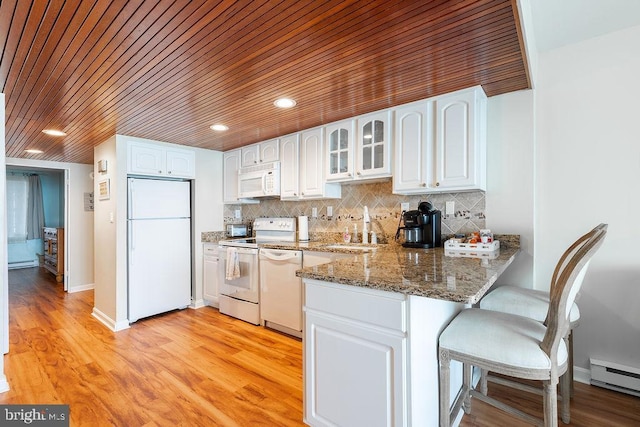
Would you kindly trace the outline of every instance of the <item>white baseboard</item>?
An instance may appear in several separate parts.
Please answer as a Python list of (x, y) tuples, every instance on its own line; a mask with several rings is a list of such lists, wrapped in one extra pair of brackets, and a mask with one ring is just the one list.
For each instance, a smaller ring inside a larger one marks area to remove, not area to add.
[(92, 316), (98, 320), (101, 323), (114, 332), (118, 332), (118, 331), (130, 328), (128, 320), (116, 322), (98, 309), (94, 307), (92, 311)]
[(194, 309), (198, 309), (203, 307), (206, 306), (204, 299), (200, 299), (193, 302), (192, 303), (189, 307), (189, 308)]
[(83, 291), (92, 290), (95, 288), (94, 284), (85, 284), (87, 285), (82, 285), (71, 287), (68, 288), (67, 292), (70, 293), (82, 292)]
[(590, 369), (587, 369), (579, 367), (574, 366), (574, 381), (575, 381), (586, 384), (590, 384), (591, 380), (591, 373)]

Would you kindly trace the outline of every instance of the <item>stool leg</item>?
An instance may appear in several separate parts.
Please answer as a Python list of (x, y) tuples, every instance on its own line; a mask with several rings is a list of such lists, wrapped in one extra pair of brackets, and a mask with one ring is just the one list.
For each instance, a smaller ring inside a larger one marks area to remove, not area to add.
[(450, 360), (449, 351), (440, 349), (440, 351), (439, 388), (439, 409), (440, 427), (449, 427), (450, 423)]
[(548, 380), (543, 381), (543, 394), (544, 398), (543, 402), (544, 416), (544, 427), (557, 427), (558, 424), (557, 419), (557, 395), (558, 377), (552, 378)]
[(487, 378), (489, 373), (490, 372), (486, 369), (481, 369), (480, 388), (481, 393), (486, 396), (488, 392)]
[(560, 381), (561, 405), (561, 417), (563, 424), (570, 424), (570, 391), (571, 387), (570, 380), (570, 371), (568, 368), (564, 375), (561, 376)]
[(567, 372), (569, 376), (570, 397), (573, 398), (574, 394), (574, 371), (573, 336), (572, 330), (570, 328), (568, 335), (568, 341), (567, 345), (568, 351), (568, 362), (569, 364)]
[(471, 410), (471, 395), (470, 391), (472, 386), (472, 365), (467, 363), (463, 363), (463, 391), (465, 394), (463, 407), (465, 414), (470, 414)]

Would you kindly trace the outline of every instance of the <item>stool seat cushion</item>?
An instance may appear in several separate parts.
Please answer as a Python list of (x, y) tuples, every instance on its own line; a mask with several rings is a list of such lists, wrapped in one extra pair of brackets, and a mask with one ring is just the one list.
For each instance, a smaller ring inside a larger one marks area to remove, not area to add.
[[(523, 316), (536, 320), (540, 322), (544, 322), (546, 318), (550, 300), (548, 292), (507, 285), (508, 286), (500, 286), (485, 296), (480, 302), (480, 308)], [(574, 303), (571, 308), (569, 320), (573, 328), (580, 318), (580, 312), (578, 306)]]
[[(490, 364), (500, 364), (521, 369), (534, 370), (546, 370), (551, 369), (551, 361), (540, 346), (546, 332), (546, 327), (541, 323), (526, 317), (499, 312), (472, 308), (464, 310), (458, 314), (442, 333), (439, 339), (440, 347), (486, 361)], [(568, 354), (565, 342), (561, 341), (558, 347), (558, 366), (562, 366), (567, 362)]]

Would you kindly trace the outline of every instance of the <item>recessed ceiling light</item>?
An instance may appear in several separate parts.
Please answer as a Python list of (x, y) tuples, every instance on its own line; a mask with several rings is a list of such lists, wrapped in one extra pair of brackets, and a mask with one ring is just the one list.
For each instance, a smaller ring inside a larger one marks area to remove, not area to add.
[(223, 124), (215, 124), (209, 127), (215, 131), (225, 131), (229, 129), (228, 126), (227, 126)]
[(44, 129), (42, 132), (48, 135), (53, 136), (65, 136), (68, 135), (64, 132), (58, 130), (52, 129)]
[(34, 149), (27, 149), (24, 151), (30, 154), (42, 154), (43, 152), (42, 150)]
[(274, 105), (279, 108), (291, 108), (295, 106), (296, 105), (296, 101), (292, 99), (288, 98), (281, 98), (274, 101)]

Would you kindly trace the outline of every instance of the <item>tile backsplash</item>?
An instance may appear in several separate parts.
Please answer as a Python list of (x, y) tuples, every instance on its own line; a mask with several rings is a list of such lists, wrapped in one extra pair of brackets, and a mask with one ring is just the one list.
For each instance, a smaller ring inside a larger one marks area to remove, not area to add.
[[(401, 203), (409, 203), (409, 210), (415, 210), (421, 201), (427, 201), (442, 212), (442, 234), (469, 233), (485, 227), (485, 195), (483, 191), (406, 196), (392, 194), (392, 184), (390, 180), (381, 182), (362, 184), (342, 184), (342, 199), (294, 201), (282, 201), (275, 199), (263, 199), (259, 204), (247, 205), (224, 205), (224, 223), (249, 223), (258, 217), (294, 217), (305, 215), (309, 217), (309, 233), (340, 233), (347, 227), (353, 233), (353, 227), (356, 223), (361, 233), (364, 206), (368, 207), (371, 220), (369, 231), (375, 231), (380, 243), (392, 242), (401, 218)], [(445, 215), (445, 205), (446, 201), (453, 201), (455, 205), (454, 214)], [(243, 219), (235, 219), (235, 212), (239, 208)], [(327, 207), (332, 207), (333, 213), (332, 217), (327, 217)], [(317, 218), (312, 218), (312, 209), (317, 208)]]

